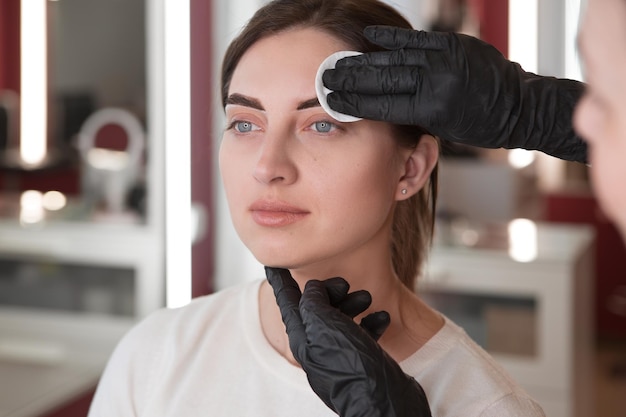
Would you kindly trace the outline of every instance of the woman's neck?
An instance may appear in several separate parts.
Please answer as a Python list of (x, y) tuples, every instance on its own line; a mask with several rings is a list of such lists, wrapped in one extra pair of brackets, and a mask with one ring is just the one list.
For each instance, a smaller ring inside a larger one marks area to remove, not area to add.
[[(333, 271), (333, 275), (324, 274), (319, 268), (297, 269), (292, 270), (292, 274), (302, 289), (309, 279), (324, 279), (340, 275), (350, 283), (350, 291), (365, 289), (372, 295), (372, 305), (362, 314), (354, 319), (357, 323), (367, 314), (377, 311), (385, 310), (390, 314), (391, 323), (379, 341), (380, 345), (397, 361), (404, 360), (427, 342), (443, 325), (443, 318), (419, 299), (416, 295), (400, 282), (390, 266), (379, 268), (363, 265)], [(274, 348), (294, 364), (295, 360), (291, 354), (285, 329), (271, 287), (264, 281), (259, 294), (260, 315), (262, 327), (267, 339)]]

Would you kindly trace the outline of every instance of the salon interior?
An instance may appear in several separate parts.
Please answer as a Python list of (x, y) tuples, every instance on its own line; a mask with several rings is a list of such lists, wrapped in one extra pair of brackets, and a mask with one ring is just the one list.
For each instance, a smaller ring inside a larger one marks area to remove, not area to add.
[[(0, 417), (85, 417), (98, 379), (115, 345), (131, 326), (157, 308), (183, 306), (192, 299), (236, 284), (232, 277), (263, 277), (263, 270), (240, 243), (230, 223), (216, 167), (216, 151), (223, 120), (216, 87), (221, 57), (228, 43), (263, 0), (0, 0)], [(592, 194), (586, 166), (557, 160), (540, 153), (518, 150), (480, 150), (449, 145), (442, 150), (435, 242), (417, 289), (427, 301), (465, 328), (469, 335), (494, 356), (541, 405), (550, 417), (625, 417), (626, 388), (626, 249), (612, 223), (604, 216)], [(582, 79), (574, 45), (581, 0), (390, 0), (417, 28), (467, 33), (482, 38), (529, 71), (552, 76)]]

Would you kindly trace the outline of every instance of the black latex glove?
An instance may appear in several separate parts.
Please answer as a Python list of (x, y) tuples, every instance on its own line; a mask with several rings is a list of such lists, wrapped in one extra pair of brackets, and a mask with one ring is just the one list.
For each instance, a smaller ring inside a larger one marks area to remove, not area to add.
[(587, 162), (587, 150), (585, 142), (575, 134), (572, 123), (573, 110), (585, 87), (582, 82), (539, 76), (525, 71), (516, 63), (509, 61), (494, 47), (474, 37), (452, 33), (419, 31), (383, 26), (372, 26), (365, 29), (364, 35), (373, 43), (388, 50), (338, 60), (335, 70), (326, 70), (323, 76), (324, 85), (334, 91), (327, 98), (330, 107), (339, 112), (368, 119), (388, 121), (399, 124), (420, 125), (441, 138), (455, 142), (486, 148), (521, 148), (540, 151), (563, 159), (582, 162)]
[(303, 369), (313, 390), (327, 405), (341, 417), (430, 417), (431, 413), (425, 393), (417, 381), (404, 373), (396, 362), (380, 347), (371, 334), (381, 335), (381, 323), (385, 323), (382, 329), (389, 323), (388, 314), (381, 312), (368, 315), (359, 326), (338, 305), (347, 299), (353, 313), (358, 310), (362, 313), (371, 302), (360, 296), (355, 297), (348, 294), (347, 282), (339, 277), (324, 281), (310, 280), (302, 293), (288, 270), (265, 267), (266, 275), (276, 297), (287, 332), (292, 353)]

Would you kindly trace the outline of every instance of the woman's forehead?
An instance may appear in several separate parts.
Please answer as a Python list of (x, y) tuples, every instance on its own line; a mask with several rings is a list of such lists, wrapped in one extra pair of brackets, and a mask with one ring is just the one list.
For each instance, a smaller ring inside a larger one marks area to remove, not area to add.
[(243, 54), (234, 71), (230, 85), (229, 94), (236, 92), (250, 94), (239, 90), (244, 87), (259, 90), (264, 90), (271, 86), (274, 88), (280, 85), (282, 93), (287, 94), (299, 89), (309, 89), (314, 97), (315, 77), (318, 68), (325, 58), (333, 53), (345, 48), (344, 44), (335, 38), (321, 31), (312, 29), (299, 29), (266, 37), (256, 42)]
[(329, 34), (319, 29), (306, 27), (302, 28), (292, 29), (268, 36), (262, 38), (250, 46), (247, 51), (243, 54), (238, 66), (242, 65), (246, 59), (252, 57), (257, 60), (270, 60), (270, 58), (283, 57), (288, 61), (301, 65), (313, 62), (317, 65), (329, 55), (340, 50), (347, 49), (347, 45), (336, 37)]

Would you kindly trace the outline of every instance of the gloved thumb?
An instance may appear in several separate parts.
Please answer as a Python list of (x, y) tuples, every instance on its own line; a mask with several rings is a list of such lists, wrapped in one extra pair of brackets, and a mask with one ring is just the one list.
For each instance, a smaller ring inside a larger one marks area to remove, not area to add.
[(380, 338), (385, 331), (389, 325), (391, 320), (388, 312), (384, 311), (379, 311), (370, 314), (365, 317), (361, 321), (360, 326), (376, 341)]
[(271, 285), (281, 313), (282, 320), (285, 325), (287, 334), (289, 335), (290, 348), (296, 360), (301, 363), (304, 358), (304, 350), (307, 340), (306, 332), (299, 311), (299, 305), (301, 297), (301, 293), (297, 283), (290, 274), (289, 270), (280, 268), (274, 268), (265, 266), (265, 271), (269, 284)]

